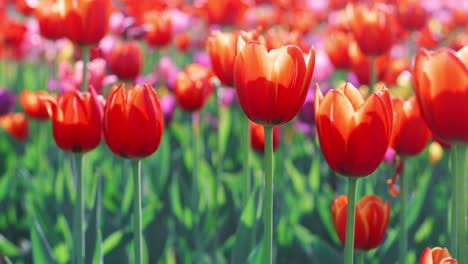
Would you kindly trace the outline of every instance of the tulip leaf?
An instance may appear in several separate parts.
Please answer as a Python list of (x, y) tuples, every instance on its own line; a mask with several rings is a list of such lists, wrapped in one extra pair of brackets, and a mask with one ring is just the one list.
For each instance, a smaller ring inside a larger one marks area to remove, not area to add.
[(56, 263), (53, 257), (51, 248), (38, 221), (34, 218), (30, 229), (31, 239), (31, 245), (32, 251), (33, 263), (38, 264), (51, 264)]
[(71, 257), (70, 255), (70, 251), (65, 243), (60, 243), (53, 248), (53, 254), (55, 257), (58, 263), (68, 263)]
[(232, 119), (231, 111), (229, 107), (221, 107), (219, 108), (218, 129), (220, 129), (220, 133), (221, 139), (220, 138), (221, 145), (220, 147), (221, 151), (221, 155), (225, 155), (231, 129)]
[(309, 172), (309, 185), (313, 193), (317, 193), (319, 192), (320, 184), (320, 166), (321, 156), (319, 155), (314, 155), (312, 159), (312, 163)]
[(169, 187), (169, 192), (171, 207), (175, 215), (179, 221), (183, 223), (186, 227), (190, 229), (192, 225), (192, 216), (189, 208), (184, 208), (181, 202), (180, 198), (179, 185), (177, 182), (177, 177), (174, 177)]
[(414, 200), (410, 201), (407, 216), (407, 224), (409, 228), (415, 223), (421, 211), (428, 191), (432, 173), (431, 167), (427, 167), (423, 172), (421, 176), (418, 181), (418, 185), (414, 189)]
[(124, 236), (124, 231), (120, 230), (118, 230), (109, 235), (102, 243), (102, 249), (103, 255), (107, 255), (109, 253), (114, 249), (121, 243)]
[(322, 223), (325, 227), (325, 229), (327, 232), (330, 238), (337, 244), (339, 244), (339, 241), (333, 226), (332, 218), (331, 213), (331, 201), (329, 201), (323, 196), (319, 196), (318, 199), (318, 212)]
[(300, 195), (304, 194), (305, 190), (305, 181), (304, 183), (305, 176), (301, 174), (297, 168), (295, 167), (290, 159), (288, 159), (285, 163), (286, 172), (287, 172), (290, 177), (293, 187), (296, 193)]
[(320, 260), (320, 263), (342, 263), (343, 261), (342, 255), (331, 247), (326, 241), (317, 236), (313, 234), (306, 228), (300, 225), (296, 225), (294, 229), (294, 233), (300, 244), (305, 251), (311, 258), (316, 260)]
[(255, 241), (256, 223), (256, 201), (259, 197), (258, 196), (258, 191), (253, 191), (249, 197), (247, 202), (242, 212), (241, 217), (236, 230), (235, 241), (234, 245), (231, 252), (231, 263), (246, 263), (248, 257), (251, 252), (253, 246)]
[(417, 243), (421, 243), (425, 240), (432, 234), (433, 230), (434, 221), (432, 217), (428, 217), (430, 218), (426, 218), (416, 232), (414, 236), (414, 241)]
[(0, 233), (0, 255), (2, 255), (12, 257), (17, 256), (20, 254), (20, 250), (16, 245), (9, 241), (2, 235)]
[(13, 189), (13, 185), (15, 180), (14, 177), (11, 177), (11, 173), (7, 173), (6, 175), (2, 176), (0, 174), (0, 202), (2, 202), (10, 191), (11, 190)]

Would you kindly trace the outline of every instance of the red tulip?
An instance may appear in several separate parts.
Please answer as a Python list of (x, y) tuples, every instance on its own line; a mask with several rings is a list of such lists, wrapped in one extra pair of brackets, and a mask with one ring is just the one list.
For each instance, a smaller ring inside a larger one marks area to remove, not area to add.
[[(264, 128), (263, 126), (250, 121), (249, 123), (250, 131), (250, 143), (253, 150), (259, 153), (264, 153), (265, 143), (264, 132)], [(280, 141), (280, 127), (278, 126), (273, 126), (272, 138), (273, 140), (273, 151), (275, 151), (279, 145)]]
[[(370, 75), (370, 67), (371, 63), (370, 58), (363, 53), (358, 47), (356, 42), (351, 42), (348, 47), (349, 56), (351, 59), (351, 69), (356, 75), (358, 79), (359, 83), (369, 85), (371, 76)], [(390, 60), (390, 54), (386, 53), (379, 56), (375, 58), (375, 69), (377, 76), (377, 80), (381, 80), (384, 74)]]
[(65, 7), (65, 31), (66, 37), (76, 44), (85, 45), (96, 45), (105, 35), (107, 33), (111, 8), (111, 0), (78, 0), (74, 1), (70, 0), (66, 0), (62, 3)]
[(123, 43), (117, 43), (113, 48), (109, 55), (108, 60), (109, 67), (112, 73), (116, 75), (119, 79), (124, 80), (134, 80), (139, 74), (141, 70), (142, 66), (142, 54), (140, 46), (135, 41), (130, 41)]
[(146, 28), (146, 32), (145, 37), (146, 41), (150, 46), (155, 47), (160, 47), (168, 45), (172, 39), (172, 25), (171, 18), (167, 12), (150, 11), (146, 13), (144, 17)]
[(211, 82), (212, 72), (207, 68), (201, 65), (197, 64), (191, 64), (186, 66), (184, 71), (178, 73), (175, 83), (174, 88), (175, 95), (177, 103), (184, 111), (191, 112), (200, 110), (204, 105), (206, 101), (213, 92), (214, 87)]
[(0, 127), (4, 129), (10, 136), (19, 141), (25, 141), (28, 135), (28, 121), (25, 114), (23, 113), (11, 113), (4, 115), (0, 116)]
[(59, 3), (57, 0), (45, 0), (47, 1), (42, 1), (36, 9), (36, 13), (35, 14), (39, 25), (39, 29), (42, 36), (52, 40), (56, 40), (65, 37), (64, 14), (60, 13), (64, 10), (60, 10)]
[(235, 62), (234, 71), (235, 84), (238, 97), (240, 104), (248, 118), (252, 121), (264, 125), (279, 125), (288, 122), (296, 115), (303, 104), (307, 95), (315, 63), (315, 52), (313, 48), (309, 51), (307, 59), (297, 46), (293, 45), (288, 45), (278, 49), (274, 49), (268, 52), (265, 46), (258, 42), (252, 41), (245, 43), (239, 37), (238, 44), (238, 54)]
[(249, 7), (254, 3), (250, 0), (225, 0), (221, 1), (217, 0), (194, 0), (194, 6), (198, 9), (202, 16), (206, 18), (207, 22), (210, 24), (215, 24), (228, 25), (241, 24), (245, 13)]
[(234, 64), (237, 53), (237, 46), (238, 34), (233, 32), (229, 33), (225, 33), (218, 31), (214, 31), (209, 37), (207, 43), (207, 50), (210, 57), (211, 62), (212, 66), (214, 72), (218, 78), (224, 85), (233, 86), (234, 84)]
[(20, 94), (20, 103), (25, 113), (29, 116), (38, 120), (46, 120), (50, 117), (48, 112), (47, 105), (48, 104), (46, 98), (50, 98), (52, 97), (46, 93), (48, 92), (42, 91), (38, 91), (32, 92), (28, 90), (23, 90)]
[(430, 137), (430, 132), (425, 123), (420, 113), (417, 103), (416, 98), (412, 96), (408, 101), (404, 101), (399, 98), (393, 97), (392, 100), (392, 105), (394, 113), (394, 120), (390, 145), (395, 151), (402, 155), (408, 155), (410, 156), (419, 154), (425, 147)]
[(426, 11), (422, 5), (421, 1), (417, 0), (401, 0), (397, 2), (397, 17), (400, 24), (405, 28), (409, 30), (418, 30), (422, 28), (426, 25), (426, 20), (427, 22), (428, 15)]
[(394, 40), (394, 28), (391, 15), (388, 11), (377, 7), (377, 5), (370, 8), (360, 4), (352, 4), (347, 7), (347, 12), (349, 19), (349, 25), (354, 36), (359, 46), (363, 53), (369, 56), (374, 56), (381, 55), (389, 51), (393, 44)]
[[(354, 249), (363, 250), (369, 250), (377, 247), (384, 239), (390, 217), (390, 204), (386, 201), (382, 201), (377, 195), (366, 195), (357, 202), (355, 214)], [(346, 195), (342, 195), (335, 198), (331, 207), (333, 224), (336, 232), (343, 245), (345, 243), (346, 233), (346, 226), (348, 198)]]
[(160, 103), (156, 92), (150, 84), (132, 86), (126, 90), (124, 84), (112, 86), (107, 98), (107, 103), (104, 110), (104, 137), (107, 145), (113, 153), (124, 158), (139, 159), (149, 156), (156, 151), (159, 146), (162, 137), (164, 126), (163, 115)]
[(103, 110), (102, 104), (98, 99), (96, 92), (91, 87), (90, 92), (82, 93), (76, 90), (63, 93), (56, 101), (49, 100), (47, 105), (49, 113), (52, 119), (52, 123), (53, 137), (58, 147), (65, 151), (77, 153), (85, 153), (97, 147), (101, 141), (102, 133), (102, 120)]
[(365, 101), (359, 91), (349, 82), (335, 89), (331, 90), (323, 96), (317, 84), (316, 86), (314, 106), (316, 120), (317, 132), (322, 152), (331, 169), (345, 176), (354, 177), (362, 177), (371, 174), (379, 165), (383, 159), (389, 145), (392, 129), (393, 115), (390, 97), (388, 90), (384, 86), (368, 97)]
[(324, 47), (327, 54), (331, 62), (336, 68), (341, 69), (347, 69), (351, 66), (351, 61), (348, 50), (349, 44), (353, 42), (351, 34), (342, 30), (336, 29), (331, 28), (326, 31), (324, 38)]
[(431, 52), (423, 49), (418, 52), (415, 59), (415, 64), (413, 72), (414, 80), (414, 91), (423, 117), (433, 134), (439, 139), (448, 143), (457, 142), (468, 142), (468, 109), (465, 104), (468, 100), (468, 46), (466, 46), (458, 52), (448, 49), (442, 49), (435, 52)]
[(456, 259), (451, 258), (451, 256), (449, 252), (446, 248), (435, 247), (431, 249), (427, 247), (426, 247), (423, 252), (420, 258), (419, 264), (456, 264), (458, 263)]

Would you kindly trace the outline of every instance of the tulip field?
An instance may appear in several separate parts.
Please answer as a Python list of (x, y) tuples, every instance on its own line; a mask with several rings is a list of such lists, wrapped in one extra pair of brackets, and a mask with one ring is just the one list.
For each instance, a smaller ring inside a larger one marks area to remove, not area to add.
[(302, 264), (309, 263), (382, 264), (468, 264), (468, 4), (458, 0), (297, 0), (138, 0), (0, 0), (0, 264), (98, 264), (102, 263), (125, 264)]

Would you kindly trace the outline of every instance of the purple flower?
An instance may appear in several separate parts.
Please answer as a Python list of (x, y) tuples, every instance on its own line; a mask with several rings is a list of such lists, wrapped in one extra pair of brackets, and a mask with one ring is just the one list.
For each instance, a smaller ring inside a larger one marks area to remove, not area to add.
[(314, 80), (318, 82), (323, 82), (329, 80), (333, 72), (334, 68), (329, 59), (328, 56), (324, 50), (320, 48), (316, 48), (316, 54), (315, 69), (313, 75)]
[(8, 90), (1, 88), (0, 89), (0, 116), (4, 115), (12, 111), (13, 108), (16, 102), (16, 99), (14, 93)]
[(173, 118), (173, 114), (176, 106), (176, 102), (174, 97), (172, 94), (168, 93), (161, 97), (160, 102), (163, 113), (164, 118), (164, 122), (165, 126), (169, 126)]
[(390, 147), (388, 147), (386, 152), (384, 156), (384, 160), (383, 161), (388, 164), (393, 164), (395, 160), (396, 156), (396, 153), (394, 149)]
[(211, 63), (210, 58), (207, 52), (203, 51), (197, 51), (199, 52), (194, 52), (193, 57), (193, 62), (201, 65), (206, 67), (207, 68), (211, 68)]

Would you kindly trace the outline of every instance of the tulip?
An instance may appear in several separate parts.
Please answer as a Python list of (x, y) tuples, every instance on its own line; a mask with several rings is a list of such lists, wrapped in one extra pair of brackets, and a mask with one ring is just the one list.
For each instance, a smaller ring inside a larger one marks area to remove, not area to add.
[[(263, 126), (260, 125), (253, 122), (249, 122), (250, 132), (250, 143), (253, 150), (254, 150), (258, 153), (264, 153), (265, 145), (265, 140)], [(273, 129), (273, 151), (275, 151), (279, 145), (280, 137), (280, 130), (279, 126), (274, 126)]]
[(400, 24), (405, 28), (409, 30), (418, 30), (422, 28), (426, 25), (427, 17), (428, 19), (428, 14), (419, 0), (405, 0), (397, 2), (397, 17)]
[(264, 44), (256, 41), (246, 42), (239, 36), (238, 41), (238, 54), (235, 61), (234, 74), (235, 86), (240, 104), (247, 117), (252, 121), (264, 126), (265, 150), (264, 160), (265, 168), (264, 221), (263, 257), (264, 263), (272, 263), (273, 223), (273, 143), (272, 126), (287, 123), (298, 113), (306, 98), (315, 63), (315, 52), (311, 48), (306, 58), (298, 46), (288, 45), (268, 52)]
[(51, 96), (47, 92), (43, 91), (37, 91), (33, 92), (28, 90), (23, 90), (20, 94), (20, 103), (25, 113), (29, 116), (35, 119), (40, 120), (46, 120), (50, 117), (47, 106), (48, 104), (47, 98), (51, 99)]
[(264, 125), (279, 125), (288, 122), (296, 115), (303, 104), (306, 98), (314, 67), (315, 61), (315, 50), (311, 48), (306, 59), (302, 52), (297, 46), (289, 45), (267, 52), (266, 47), (258, 42), (252, 41), (246, 43), (239, 38), (238, 43), (238, 54), (235, 63), (234, 72), (235, 84), (238, 97), (241, 107), (249, 119), (254, 122)]
[(447, 248), (434, 247), (433, 249), (426, 247), (422, 253), (420, 259), (419, 264), (458, 264), (457, 260), (452, 258)]
[(210, 57), (213, 70), (216, 75), (223, 85), (232, 86), (234, 85), (234, 64), (237, 53), (237, 44), (238, 34), (234, 33), (226, 33), (215, 31), (209, 36), (206, 47)]
[(406, 223), (408, 184), (407, 177), (410, 175), (404, 175), (403, 164), (407, 156), (411, 156), (419, 154), (425, 147), (430, 137), (430, 132), (421, 116), (417, 103), (416, 98), (412, 96), (407, 102), (393, 96), (392, 101), (392, 105), (394, 112), (394, 120), (392, 132), (392, 137), (390, 141), (390, 146), (401, 156), (399, 160), (400, 170), (396, 175), (400, 177), (400, 244), (400, 263), (404, 262), (406, 258), (407, 242), (407, 232)]
[(340, 69), (348, 69), (351, 65), (351, 59), (348, 50), (349, 45), (352, 41), (352, 35), (349, 33), (342, 30), (332, 28), (325, 31), (324, 42), (324, 47), (327, 54), (331, 62), (335, 68)]
[[(372, 94), (364, 101), (359, 91), (350, 84), (346, 83), (336, 89), (329, 91), (324, 97), (316, 84), (314, 104), (317, 132), (322, 152), (332, 170), (348, 177), (348, 194), (350, 201), (348, 205), (348, 211), (354, 216), (357, 179), (371, 174), (379, 165), (383, 159), (389, 145), (393, 120), (392, 106), (389, 93), (386, 88), (382, 88)], [(354, 217), (349, 217), (346, 222), (345, 263), (353, 263), (354, 223)]]
[(321, 148), (325, 158), (331, 168), (336, 172), (349, 177), (363, 177), (372, 173), (382, 161), (390, 141), (392, 128), (393, 116), (391, 102), (389, 93), (386, 88), (381, 88), (373, 94), (365, 101), (357, 89), (349, 83), (346, 83), (336, 89), (330, 91), (323, 96), (320, 90), (316, 86), (315, 97), (315, 112), (317, 131)]
[(386, 10), (374, 6), (370, 8), (360, 4), (349, 4), (346, 10), (348, 16), (349, 26), (362, 52), (368, 56), (377, 56), (388, 52), (392, 46), (394, 41), (394, 30), (390, 13)]
[(16, 99), (14, 93), (8, 90), (0, 88), (0, 116), (7, 114), (10, 112), (11, 112), (15, 105), (16, 101)]
[(140, 46), (134, 40), (129, 42), (116, 44), (109, 55), (108, 62), (109, 67), (112, 73), (116, 75), (119, 79), (124, 80), (134, 80), (139, 74), (141, 70), (142, 66), (142, 54)]
[(41, 1), (39, 5), (36, 10), (35, 14), (39, 25), (39, 29), (42, 36), (52, 40), (56, 40), (65, 37), (64, 15), (60, 7), (59, 1), (55, 0), (48, 0), (46, 1)]
[(241, 23), (244, 17), (245, 13), (252, 4), (252, 1), (244, 0), (226, 0), (222, 1), (214, 0), (194, 0), (194, 6), (199, 9), (202, 16), (206, 18), (206, 19), (209, 24), (232, 25)]
[(146, 13), (144, 17), (145, 23), (146, 34), (145, 35), (146, 42), (152, 47), (161, 47), (165, 46), (169, 44), (172, 38), (172, 24), (170, 15), (166, 12), (160, 12), (152, 11)]
[(199, 111), (204, 105), (208, 98), (212, 93), (214, 88), (211, 82), (212, 72), (208, 69), (198, 64), (191, 64), (186, 66), (183, 72), (179, 72), (175, 84), (174, 90), (177, 103), (183, 110), (188, 112)]
[(404, 101), (399, 98), (393, 97), (392, 100), (392, 105), (394, 112), (394, 122), (392, 132), (392, 137), (390, 141), (390, 145), (398, 154), (406, 156), (411, 156), (419, 154), (425, 147), (430, 137), (430, 132), (421, 116), (417, 103), (416, 98), (412, 96), (408, 101)]
[(359, 83), (369, 85), (369, 88), (373, 89), (376, 81), (382, 79), (385, 73), (385, 71), (390, 61), (390, 54), (386, 53), (374, 58), (370, 58), (363, 53), (359, 48), (356, 42), (351, 42), (348, 47), (349, 47), (348, 51), (350, 59), (351, 69), (358, 79)]
[[(468, 46), (465, 47), (457, 52), (448, 49), (444, 49), (434, 52), (423, 49), (418, 52), (415, 59), (415, 63), (413, 71), (414, 79), (414, 91), (420, 107), (422, 115), (431, 131), (444, 142), (468, 142), (468, 110), (465, 106), (468, 99)], [(440, 73), (445, 71), (445, 75)]]
[(142, 197), (141, 186), (141, 159), (149, 156), (157, 150), (161, 141), (164, 127), (164, 119), (162, 109), (156, 92), (150, 84), (132, 86), (126, 90), (123, 84), (117, 86), (113, 86), (109, 92), (104, 112), (104, 136), (107, 145), (113, 153), (124, 158), (133, 159), (134, 197), (134, 263), (142, 264), (142, 216), (141, 201)]
[(25, 114), (23, 113), (11, 113), (4, 115), (0, 116), (0, 127), (4, 129), (10, 136), (19, 141), (22, 142), (26, 140), (28, 136), (28, 121)]
[(62, 4), (65, 9), (65, 31), (66, 37), (70, 39), (73, 42), (80, 45), (95, 45), (104, 37), (108, 30), (111, 7), (111, 0), (79, 0), (75, 1), (67, 0), (61, 0)]
[(99, 101), (94, 89), (90, 89), (90, 93), (81, 93), (77, 91), (64, 92), (56, 101), (47, 98), (47, 108), (52, 120), (53, 137), (58, 147), (65, 151), (76, 153), (85, 153), (97, 147), (101, 141), (102, 135), (102, 121), (103, 109), (102, 105)]
[(149, 84), (132, 86), (126, 90), (123, 84), (119, 85), (114, 85), (108, 95), (104, 112), (104, 137), (107, 145), (114, 154), (125, 158), (136, 159), (141, 159), (149, 156), (156, 151), (160, 143), (164, 126), (163, 119), (163, 114), (158, 97), (154, 89)]
[(467, 257), (467, 229), (464, 221), (468, 217), (466, 208), (465, 183), (468, 179), (467, 168), (465, 168), (466, 143), (468, 143), (468, 110), (465, 105), (468, 98), (468, 45), (457, 52), (449, 49), (443, 49), (433, 52), (422, 49), (417, 53), (413, 70), (414, 82), (414, 91), (423, 117), (435, 138), (451, 145), (452, 195), (453, 208), (452, 213), (456, 228), (452, 229), (452, 237), (454, 241), (455, 255), (461, 262), (465, 262)]
[[(381, 198), (375, 195), (366, 195), (357, 202), (355, 215), (356, 221), (354, 241), (354, 248), (360, 250), (370, 250), (379, 246), (383, 240), (385, 236), (390, 217), (390, 205), (388, 201), (382, 201)], [(334, 198), (331, 208), (332, 212), (332, 219), (335, 230), (342, 244), (344, 244), (346, 236), (345, 234), (346, 228), (347, 212), (348, 198), (345, 194)]]

